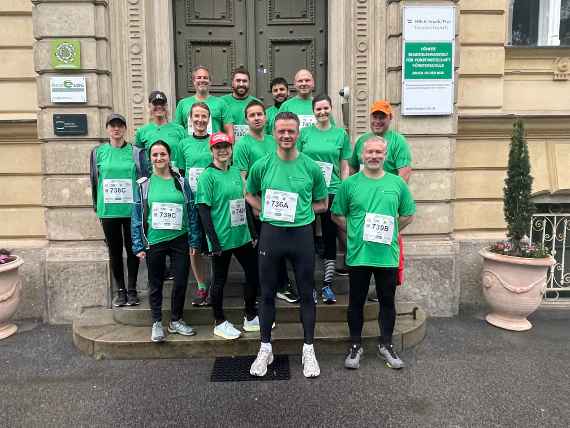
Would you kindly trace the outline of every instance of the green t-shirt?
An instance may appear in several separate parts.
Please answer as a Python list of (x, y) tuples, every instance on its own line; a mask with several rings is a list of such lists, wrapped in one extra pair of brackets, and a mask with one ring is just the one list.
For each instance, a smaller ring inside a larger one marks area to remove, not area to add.
[(193, 104), (203, 101), (210, 108), (210, 121), (208, 127), (208, 133), (211, 134), (217, 132), (224, 132), (224, 125), (233, 123), (227, 106), (221, 98), (210, 95), (206, 100), (198, 100), (195, 96), (184, 98), (178, 102), (175, 114), (175, 121), (187, 130), (190, 136), (192, 127), (190, 122), (189, 115)]
[[(397, 175), (398, 175), (398, 170), (404, 167), (411, 166), (412, 160), (411, 151), (405, 137), (397, 132), (389, 129), (383, 136), (383, 137), (387, 143), (387, 149), (386, 158), (384, 162), (384, 171)], [(362, 150), (364, 143), (369, 137), (374, 136), (373, 132), (368, 132), (357, 139), (352, 155), (349, 161), (350, 166), (357, 171), (359, 171), (363, 163), (362, 158)]]
[(340, 173), (340, 162), (350, 158), (352, 152), (349, 138), (347, 132), (342, 128), (332, 127), (327, 130), (323, 131), (313, 125), (302, 129), (300, 136), (297, 142), (297, 148), (304, 153), (317, 162), (321, 169), (327, 185), (329, 194), (336, 194), (337, 189), (341, 182)]
[(183, 163), (183, 167), (185, 171), (185, 176), (188, 180), (193, 193), (196, 193), (197, 187), (197, 181), (200, 174), (209, 166), (212, 161), (212, 155), (209, 144), (210, 136), (198, 137), (192, 135), (182, 140), (180, 144), (182, 153)]
[(148, 150), (153, 143), (159, 140), (166, 142), (171, 149), (171, 164), (176, 167), (181, 167), (182, 155), (180, 149), (180, 141), (187, 137), (186, 130), (181, 126), (173, 121), (160, 126), (152, 122), (137, 129), (135, 135), (135, 145)]
[(231, 121), (233, 123), (234, 139), (236, 141), (249, 132), (249, 127), (246, 122), (245, 117), (245, 107), (253, 100), (259, 101), (258, 99), (252, 96), (248, 96), (243, 99), (236, 99), (232, 94), (228, 94), (219, 98), (225, 102), (229, 109)]
[(273, 135), (273, 129), (274, 121), (275, 117), (279, 111), (279, 110), (275, 105), (266, 109), (266, 116), (267, 120), (265, 130), (266, 134)]
[(346, 262), (348, 266), (395, 267), (399, 266), (398, 225), (398, 216), (409, 216), (415, 214), (415, 203), (407, 185), (401, 177), (387, 172), (381, 179), (372, 179), (360, 172), (344, 180), (339, 188), (334, 200), (331, 210), (333, 214), (346, 217), (347, 227), (347, 249)]
[(311, 202), (328, 198), (328, 194), (325, 182), (319, 166), (311, 159), (301, 152), (295, 160), (283, 161), (276, 152), (255, 162), (249, 173), (247, 181), (247, 191), (255, 195), (261, 193), (262, 208), (260, 219), (275, 226), (288, 227), (298, 227), (313, 223), (315, 216)]
[[(300, 122), (300, 129), (307, 127), (316, 123), (316, 119), (313, 112), (312, 103), (313, 98), (303, 99), (297, 96), (296, 96), (285, 101), (279, 108), (279, 112), (292, 112), (296, 114), (299, 118)], [(331, 114), (330, 121), (332, 126), (336, 126), (334, 119)]]
[[(238, 169), (232, 166), (226, 172), (210, 166), (201, 175), (198, 181), (198, 187), (196, 199), (196, 204), (205, 204), (211, 208), (211, 217), (216, 234), (223, 251), (240, 247), (251, 241), (251, 237), (247, 223), (243, 181)], [(211, 242), (208, 238), (209, 251), (213, 249)]]
[(276, 152), (276, 143), (274, 139), (271, 135), (264, 135), (263, 141), (259, 141), (249, 134), (247, 134), (236, 143), (233, 154), (233, 164), (241, 171), (248, 172), (256, 161), (264, 157), (268, 154)]
[(97, 148), (96, 153), (96, 160), (99, 174), (98, 178), (97, 195), (97, 208), (96, 213), (99, 218), (114, 218), (131, 217), (133, 198), (133, 189), (135, 185), (136, 177), (136, 170), (133, 158), (133, 149), (132, 145), (127, 143), (121, 148), (113, 147), (110, 143), (106, 143)]
[(185, 202), (183, 192), (176, 189), (173, 177), (168, 179), (155, 175), (151, 175), (149, 184), (148, 201), (148, 213), (147, 217), (148, 231), (147, 236), (149, 245), (153, 245), (162, 242), (171, 240), (188, 233), (188, 217), (185, 206)]

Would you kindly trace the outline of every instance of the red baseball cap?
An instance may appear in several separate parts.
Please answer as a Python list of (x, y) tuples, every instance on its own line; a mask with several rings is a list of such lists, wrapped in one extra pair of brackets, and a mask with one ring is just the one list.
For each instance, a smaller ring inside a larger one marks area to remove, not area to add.
[(225, 142), (231, 145), (233, 144), (233, 140), (226, 134), (222, 132), (218, 132), (211, 135), (210, 142), (209, 141), (210, 146), (213, 146), (219, 143), (224, 142)]

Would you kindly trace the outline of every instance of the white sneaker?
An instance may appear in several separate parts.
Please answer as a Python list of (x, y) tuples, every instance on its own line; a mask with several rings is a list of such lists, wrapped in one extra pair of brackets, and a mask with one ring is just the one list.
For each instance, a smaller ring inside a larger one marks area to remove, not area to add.
[(251, 320), (247, 320), (247, 317), (244, 317), (243, 328), (244, 331), (249, 332), (259, 332), (260, 330), (259, 317), (257, 316)]
[(257, 357), (251, 366), (250, 370), (250, 374), (254, 376), (262, 377), (266, 375), (267, 371), (267, 366), (273, 363), (274, 358), (273, 351), (260, 348)]
[(241, 332), (234, 327), (233, 324), (226, 320), (220, 324), (215, 326), (214, 331), (214, 335), (230, 340), (238, 339), (241, 335)]
[(306, 378), (312, 378), (320, 376), (320, 368), (315, 355), (314, 347), (308, 347), (304, 346), (303, 349), (302, 359), (303, 369), (303, 373)]

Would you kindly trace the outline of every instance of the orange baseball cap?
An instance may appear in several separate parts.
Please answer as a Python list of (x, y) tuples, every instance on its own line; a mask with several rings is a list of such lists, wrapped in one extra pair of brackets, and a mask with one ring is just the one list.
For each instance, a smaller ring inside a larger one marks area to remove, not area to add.
[(219, 143), (224, 142), (225, 142), (231, 145), (233, 144), (233, 140), (226, 134), (222, 132), (218, 132), (213, 134), (212, 135), (209, 142), (210, 146), (213, 146)]
[(389, 102), (388, 102), (384, 100), (380, 100), (374, 102), (371, 107), (370, 113), (381, 112), (386, 114), (392, 116), (393, 112), (392, 108)]

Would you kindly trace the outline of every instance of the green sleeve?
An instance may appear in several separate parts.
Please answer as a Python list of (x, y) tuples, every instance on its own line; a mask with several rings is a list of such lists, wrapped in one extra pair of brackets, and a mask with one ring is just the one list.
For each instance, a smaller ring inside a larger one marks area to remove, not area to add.
[(240, 139), (236, 144), (233, 156), (233, 164), (237, 167), (239, 171), (248, 171), (249, 161), (246, 148), (246, 144)]
[(415, 202), (412, 196), (408, 186), (402, 178), (398, 177), (400, 180), (401, 194), (399, 208), (397, 213), (401, 216), (409, 216), (414, 215), (416, 211), (416, 207)]
[(407, 142), (404, 136), (400, 135), (398, 137), (398, 148), (397, 152), (395, 156), (395, 165), (398, 170), (402, 168), (411, 166), (412, 160), (411, 151)]
[(184, 100), (180, 100), (177, 105), (177, 107), (175, 113), (175, 122), (181, 126), (182, 126), (185, 130), (187, 126), (187, 117), (184, 117), (184, 109), (185, 111), (184, 104)]
[(352, 148), (351, 146), (349, 137), (346, 131), (343, 130), (342, 144), (341, 153), (341, 159), (346, 160), (351, 159), (352, 152)]
[(213, 181), (210, 174), (209, 174), (207, 169), (203, 174), (201, 174), (198, 180), (197, 186), (196, 199), (196, 204), (204, 204), (212, 207)]
[(352, 155), (349, 160), (349, 166), (351, 167), (357, 171), (359, 171), (360, 167), (360, 163), (358, 158), (358, 154), (361, 148), (361, 141), (362, 137), (360, 137), (356, 142), (353, 150)]
[(223, 99), (219, 98), (220, 106), (221, 117), (222, 129), (221, 131), (224, 132), (223, 126), (227, 124), (233, 124), (234, 122), (230, 108), (226, 102)]
[(297, 138), (296, 146), (299, 151), (302, 152), (305, 144), (306, 142), (307, 137), (305, 129), (309, 129), (307, 128), (303, 128), (300, 133), (298, 140)]
[(143, 131), (142, 127), (138, 127), (135, 133), (134, 144), (134, 145), (141, 148), (144, 148), (145, 145), (143, 139)]
[(318, 165), (313, 161), (309, 161), (312, 162), (311, 168), (311, 172), (313, 176), (313, 184), (314, 182), (313, 191), (313, 201), (319, 201), (328, 198), (328, 192), (325, 180), (322, 172)]
[(346, 217), (348, 211), (347, 208), (347, 204), (348, 182), (344, 181), (339, 187), (335, 196), (332, 206), (330, 210), (333, 214)]
[(263, 164), (263, 160), (257, 160), (254, 164), (249, 172), (246, 183), (246, 191), (251, 194), (256, 195), (261, 192), (261, 179)]

